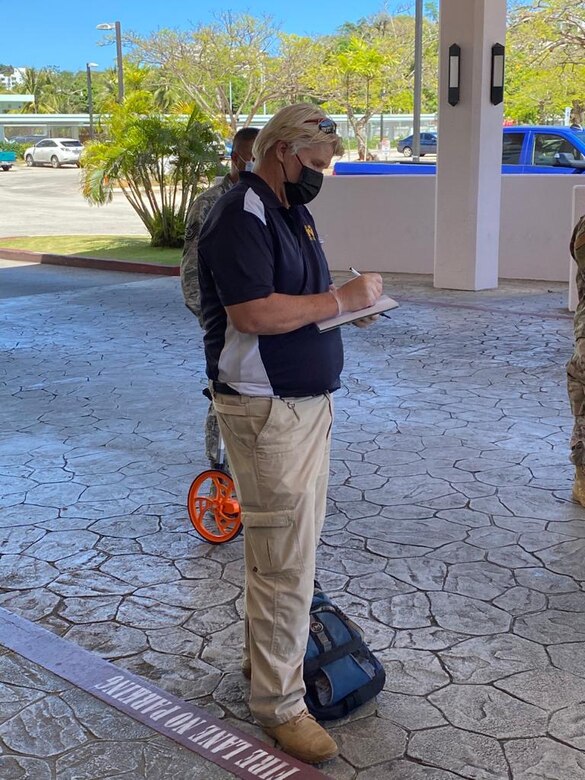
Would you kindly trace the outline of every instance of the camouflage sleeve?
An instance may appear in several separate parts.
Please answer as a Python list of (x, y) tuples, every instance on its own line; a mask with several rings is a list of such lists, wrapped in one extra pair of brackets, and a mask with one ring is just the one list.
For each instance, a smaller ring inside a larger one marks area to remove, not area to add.
[(567, 389), (572, 412), (574, 417), (574, 423), (571, 438), (571, 460), (576, 466), (585, 466), (585, 339), (581, 338), (576, 341), (574, 352), (567, 366)]
[(580, 272), (585, 272), (585, 216), (582, 216), (575, 227), (571, 238), (570, 247), (570, 252), (578, 267)]
[(202, 326), (199, 283), (198, 278), (198, 240), (202, 225), (214, 202), (214, 199), (207, 197), (203, 194), (194, 201), (188, 213), (185, 234), (185, 242), (181, 262), (180, 273), (182, 290), (186, 306), (194, 313)]

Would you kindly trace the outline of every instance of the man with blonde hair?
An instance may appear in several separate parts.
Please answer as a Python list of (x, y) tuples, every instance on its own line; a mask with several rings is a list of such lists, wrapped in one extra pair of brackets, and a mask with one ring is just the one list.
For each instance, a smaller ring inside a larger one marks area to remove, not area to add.
[(280, 110), (260, 132), (253, 147), (254, 171), (241, 174), (239, 183), (219, 201), (204, 225), (199, 242), (199, 276), (207, 369), (215, 408), (241, 504), (245, 551), (246, 641), (242, 670), (251, 677), (250, 708), (255, 718), (285, 751), (311, 764), (335, 757), (338, 745), (308, 712), (304, 701), (303, 660), (308, 637), (316, 552), (325, 515), (333, 411), (331, 393), (339, 388), (344, 356), (339, 328), (321, 334), (314, 324), (345, 311), (355, 311), (375, 303), (383, 289), (379, 274), (364, 274), (339, 287), (334, 287), (313, 219), (305, 204), (317, 196), (333, 155), (340, 155), (343, 147), (334, 122), (313, 104), (295, 104)]

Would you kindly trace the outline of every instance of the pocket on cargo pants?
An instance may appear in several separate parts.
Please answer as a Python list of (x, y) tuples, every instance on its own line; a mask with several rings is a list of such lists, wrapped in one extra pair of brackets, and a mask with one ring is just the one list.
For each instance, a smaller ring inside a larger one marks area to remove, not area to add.
[(270, 576), (298, 573), (302, 568), (302, 561), (298, 533), (295, 522), (295, 509), (253, 511), (244, 509), (242, 513), (242, 520), (245, 530), (247, 551), (250, 559), (248, 564), (253, 572), (265, 576)]

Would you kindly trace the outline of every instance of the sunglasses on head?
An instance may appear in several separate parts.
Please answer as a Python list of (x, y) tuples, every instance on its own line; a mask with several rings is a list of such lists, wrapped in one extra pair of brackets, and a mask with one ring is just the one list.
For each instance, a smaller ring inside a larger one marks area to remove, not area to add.
[(319, 130), (325, 134), (332, 134), (336, 132), (337, 126), (333, 120), (329, 118), (318, 119), (317, 117), (313, 119), (309, 119), (304, 122), (306, 124), (310, 123), (317, 124)]

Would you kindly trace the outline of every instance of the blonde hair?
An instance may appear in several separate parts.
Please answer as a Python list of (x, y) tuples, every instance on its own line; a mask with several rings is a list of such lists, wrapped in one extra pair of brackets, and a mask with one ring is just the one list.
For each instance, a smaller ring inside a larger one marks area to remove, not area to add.
[(298, 103), (282, 108), (273, 116), (259, 133), (253, 147), (253, 153), (256, 163), (261, 162), (269, 150), (279, 141), (283, 141), (289, 144), (293, 153), (297, 152), (301, 149), (324, 142), (331, 143), (333, 147), (333, 154), (338, 156), (343, 154), (343, 143), (341, 137), (335, 133), (325, 133), (319, 129), (318, 122), (328, 118), (317, 105), (306, 103)]

